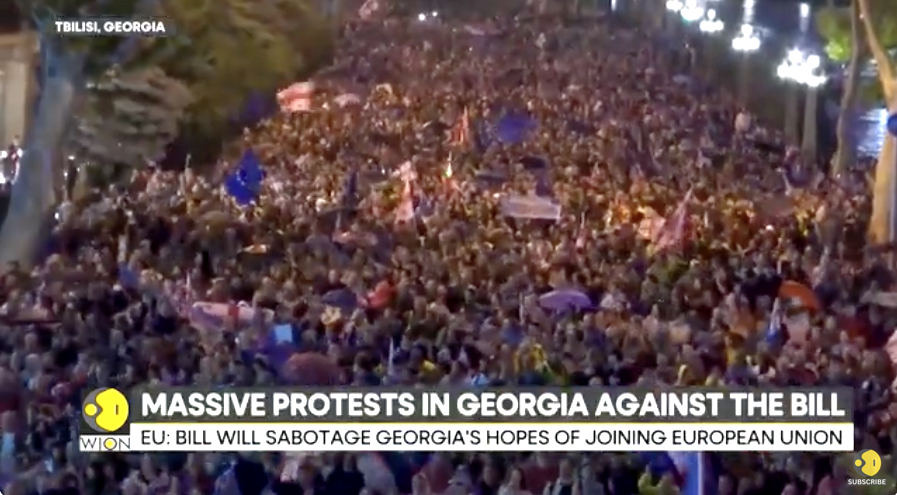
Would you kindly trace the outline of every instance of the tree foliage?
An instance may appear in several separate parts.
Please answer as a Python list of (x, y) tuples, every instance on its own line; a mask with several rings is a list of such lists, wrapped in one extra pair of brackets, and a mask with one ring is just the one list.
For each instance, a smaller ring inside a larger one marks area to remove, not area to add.
[[(94, 85), (83, 85), (84, 93), (72, 142), (77, 150), (92, 159), (107, 156), (114, 142), (131, 151), (120, 156), (118, 161), (138, 165), (169, 131), (173, 121), (205, 149), (213, 141), (223, 139), (230, 117), (240, 112), (250, 94), (270, 94), (298, 79), (307, 77), (331, 61), (334, 48), (335, 28), (312, 7), (312, 0), (273, 0), (261, 3), (250, 0), (22, 0), (25, 12), (31, 12), (34, 25), (41, 34), (43, 64), (48, 67), (52, 58), (62, 53), (83, 57), (83, 81), (100, 81)], [(57, 37), (49, 34), (50, 22), (57, 17), (108, 16), (112, 17), (161, 16), (175, 26), (177, 35), (163, 38)], [(151, 94), (136, 95), (132, 87), (141, 77), (153, 87)], [(154, 121), (135, 126), (137, 114), (152, 115)], [(163, 96), (159, 91), (163, 88), (172, 89), (173, 95)], [(109, 79), (110, 69), (119, 82)], [(122, 140), (127, 132), (130, 145)]]
[(249, 95), (258, 92), (272, 93), (327, 64), (332, 57), (334, 33), (328, 22), (312, 9), (309, 0), (276, 0), (265, 2), (249, 0), (162, 0), (162, 13), (174, 22), (189, 42), (157, 62), (170, 76), (185, 82), (194, 98), (188, 112), (194, 129), (202, 133), (215, 131), (242, 107)]
[[(825, 49), (827, 56), (837, 63), (847, 63), (851, 59), (853, 47), (851, 27), (851, 7), (827, 7), (822, 9), (816, 14), (815, 19), (817, 30), (826, 42)], [(863, 79), (858, 82), (858, 94), (860, 102), (871, 103), (882, 102), (883, 96), (881, 85), (875, 80)], [(873, 61), (866, 45), (860, 47), (861, 53), (860, 65), (865, 66)], [(897, 47), (897, 33), (891, 36), (890, 46)]]
[(833, 60), (840, 63), (846, 62), (850, 59), (852, 47), (851, 24), (851, 9), (848, 7), (829, 7), (821, 9), (816, 15), (815, 18), (817, 29), (820, 34), (826, 41), (825, 49), (828, 56)]
[[(816, 15), (815, 20), (817, 28), (820, 34), (826, 41), (826, 51), (830, 58), (837, 62), (844, 62), (849, 60), (852, 48), (851, 34), (850, 7), (828, 7), (820, 10)], [(873, 19), (876, 31), (883, 45), (889, 50), (897, 49), (897, 9), (894, 9), (892, 0), (874, 0), (870, 2), (876, 14)], [(897, 60), (897, 55), (892, 54), (892, 60)]]
[(125, 72), (110, 70), (95, 82), (88, 85), (88, 89), (76, 113), (66, 149), (81, 161), (93, 164), (118, 164), (133, 167), (139, 167), (162, 156), (166, 146), (177, 136), (181, 119), (192, 98), (188, 88), (181, 82), (168, 76), (159, 68), (153, 67)]

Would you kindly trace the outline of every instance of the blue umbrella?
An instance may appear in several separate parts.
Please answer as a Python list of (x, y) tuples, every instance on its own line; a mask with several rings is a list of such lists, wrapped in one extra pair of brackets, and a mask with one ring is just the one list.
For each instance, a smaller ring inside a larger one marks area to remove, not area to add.
[(555, 311), (578, 310), (589, 309), (593, 307), (591, 299), (584, 293), (580, 291), (572, 289), (562, 289), (549, 292), (539, 297), (539, 303), (544, 309)]

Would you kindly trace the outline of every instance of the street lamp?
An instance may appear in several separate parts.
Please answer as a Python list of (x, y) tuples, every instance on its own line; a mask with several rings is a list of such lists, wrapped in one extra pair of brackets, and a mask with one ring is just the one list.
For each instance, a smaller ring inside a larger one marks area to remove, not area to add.
[(807, 54), (798, 49), (792, 49), (788, 54), (787, 58), (777, 67), (777, 74), (780, 78), (791, 81), (810, 88), (817, 88), (826, 82), (826, 77), (822, 72), (822, 67), (821, 59), (818, 55), (812, 54)]
[(761, 42), (752, 25), (748, 24), (742, 24), (739, 35), (732, 40), (732, 48), (736, 51), (744, 53), (756, 52), (761, 46)]
[(678, 13), (684, 8), (684, 3), (680, 0), (667, 0), (666, 5), (667, 10)]
[(705, 18), (699, 23), (699, 28), (702, 32), (709, 33), (718, 33), (724, 29), (724, 24), (721, 20), (717, 18), (717, 12), (713, 9), (709, 9), (706, 13)]
[(703, 17), (705, 12), (704, 9), (699, 6), (696, 0), (686, 0), (685, 4), (679, 13), (684, 20), (688, 22), (694, 22), (699, 20)]
[(754, 52), (758, 51), (761, 45), (761, 41), (754, 28), (750, 23), (746, 22), (740, 26), (739, 35), (734, 38), (731, 43), (733, 50), (740, 53), (739, 73), (738, 77), (739, 87), (739, 96), (742, 105), (747, 105), (750, 89), (750, 78), (749, 55)]
[[(817, 149), (817, 112), (818, 88), (825, 83), (827, 79), (823, 72), (822, 61), (818, 55), (804, 52), (798, 49), (792, 49), (776, 70), (779, 78), (796, 83), (807, 88), (806, 103), (804, 109), (802, 148), (802, 152), (809, 163), (815, 164)], [(796, 139), (797, 129), (796, 117), (798, 103), (795, 95), (789, 103), (786, 117), (787, 121), (786, 130), (790, 131), (791, 137)]]

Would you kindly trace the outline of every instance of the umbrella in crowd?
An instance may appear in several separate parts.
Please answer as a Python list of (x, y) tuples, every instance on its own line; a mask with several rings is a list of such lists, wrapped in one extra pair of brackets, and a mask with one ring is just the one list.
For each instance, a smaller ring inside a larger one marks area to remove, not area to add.
[(582, 310), (592, 308), (593, 304), (590, 298), (584, 293), (580, 291), (572, 289), (563, 289), (549, 292), (539, 297), (539, 304), (546, 309), (555, 311), (576, 310)]
[(322, 354), (314, 352), (302, 352), (294, 355), (287, 360), (281, 371), (281, 375), (286, 382), (294, 385), (307, 386), (333, 386), (339, 383), (341, 370), (328, 358)]

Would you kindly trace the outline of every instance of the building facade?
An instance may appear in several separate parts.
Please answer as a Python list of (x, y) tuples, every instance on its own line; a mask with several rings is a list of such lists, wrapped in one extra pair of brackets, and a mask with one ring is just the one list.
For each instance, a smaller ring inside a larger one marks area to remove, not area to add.
[(35, 32), (25, 31), (0, 34), (0, 142), (3, 146), (24, 135), (31, 113), (32, 101), (36, 93), (36, 82), (34, 76), (34, 68), (37, 60), (38, 40)]

